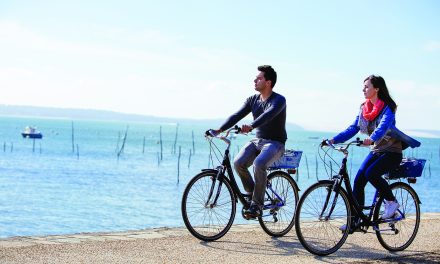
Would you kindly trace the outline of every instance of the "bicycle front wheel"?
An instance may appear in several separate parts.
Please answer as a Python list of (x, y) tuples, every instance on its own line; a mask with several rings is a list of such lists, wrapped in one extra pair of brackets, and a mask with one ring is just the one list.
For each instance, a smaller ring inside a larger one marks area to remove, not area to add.
[(290, 175), (282, 171), (274, 171), (268, 177), (268, 182), (271, 186), (267, 188), (266, 193), (265, 205), (268, 209), (263, 211), (263, 216), (258, 218), (260, 225), (265, 232), (271, 236), (278, 237), (285, 235), (290, 231), (294, 224), (294, 218), (296, 207), (299, 197), (297, 185)]
[(374, 221), (379, 223), (376, 232), (377, 237), (381, 245), (386, 249), (390, 251), (400, 251), (406, 249), (414, 240), (418, 231), (420, 220), (420, 210), (418, 197), (413, 188), (412, 188), (407, 184), (401, 182), (397, 182), (390, 185), (394, 195), (400, 206), (394, 218), (386, 220), (379, 219), (384, 209), (383, 197), (380, 198), (376, 206), (374, 213)]
[(302, 196), (298, 204), (295, 219), (295, 226), (297, 237), (306, 250), (314, 254), (322, 256), (331, 254), (338, 250), (344, 243), (348, 235), (349, 227), (344, 230), (339, 229), (344, 225), (349, 226), (351, 214), (351, 211), (346, 192), (342, 189), (337, 193), (332, 189), (333, 181), (321, 181), (309, 187)]
[(218, 239), (225, 235), (229, 230), (233, 223), (236, 211), (236, 202), (234, 194), (229, 182), (221, 178), (216, 180), (216, 172), (212, 171), (204, 172), (197, 175), (189, 182), (184, 191), (182, 200), (181, 209), (182, 215), (185, 225), (192, 235), (201, 240), (206, 241), (213, 241)]

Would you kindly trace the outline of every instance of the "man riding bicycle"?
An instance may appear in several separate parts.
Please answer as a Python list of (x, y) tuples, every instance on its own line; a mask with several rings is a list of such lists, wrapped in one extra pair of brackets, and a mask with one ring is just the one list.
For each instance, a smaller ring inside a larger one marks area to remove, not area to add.
[[(287, 139), (287, 135), (285, 127), (286, 117), (286, 101), (283, 96), (272, 91), (277, 79), (277, 75), (274, 69), (268, 65), (258, 66), (259, 72), (254, 81), (255, 85), (255, 89), (258, 93), (247, 98), (242, 106), (235, 114), (231, 115), (219, 129), (210, 131), (215, 135), (228, 129), (252, 112), (253, 120), (250, 124), (242, 124), (241, 129), (242, 133), (247, 133), (256, 128), (256, 138), (253, 139), (244, 146), (234, 160), (234, 167), (242, 180), (243, 186), (249, 197), (252, 197), (250, 208), (245, 209), (244, 214), (247, 219), (255, 218), (261, 215), (261, 210), (264, 203), (264, 197), (267, 181), (267, 169), (272, 163), (280, 158), (284, 152), (284, 146)], [(254, 171), (255, 183), (248, 169), (253, 164)]]

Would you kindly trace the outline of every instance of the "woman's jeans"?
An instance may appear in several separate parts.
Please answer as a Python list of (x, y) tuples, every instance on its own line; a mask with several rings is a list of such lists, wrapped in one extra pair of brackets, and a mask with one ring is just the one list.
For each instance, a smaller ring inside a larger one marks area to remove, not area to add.
[(402, 153), (394, 153), (390, 152), (380, 153), (376, 153), (370, 152), (363, 162), (358, 172), (354, 181), (353, 189), (353, 193), (359, 205), (363, 208), (365, 201), (365, 197), (364, 190), (367, 182), (370, 182), (379, 192), (386, 200), (390, 201), (394, 201), (395, 199), (390, 187), (386, 180), (382, 178), (382, 175), (389, 172), (394, 169), (398, 167), (402, 159)]
[[(234, 166), (242, 181), (245, 191), (249, 193), (253, 193), (251, 201), (261, 207), (264, 203), (264, 198), (267, 182), (267, 169), (272, 163), (280, 158), (284, 153), (284, 144), (280, 142), (272, 140), (260, 139), (256, 138), (247, 143), (240, 151), (234, 161)], [(251, 175), (248, 170), (248, 169), (252, 164), (254, 169), (255, 184)]]

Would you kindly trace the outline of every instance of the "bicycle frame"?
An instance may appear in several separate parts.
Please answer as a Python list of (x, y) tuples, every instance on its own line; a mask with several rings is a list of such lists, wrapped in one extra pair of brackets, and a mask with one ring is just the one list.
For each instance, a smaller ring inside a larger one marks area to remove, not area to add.
[[(205, 206), (209, 206), (213, 207), (216, 203), (221, 191), (222, 181), (219, 181), (219, 185), (214, 199), (210, 205), (209, 202), (213, 194), (215, 186), (215, 182), (221, 177), (225, 180), (229, 182), (233, 190), (235, 196), (245, 207), (249, 207), (250, 205), (249, 201), (246, 200), (247, 195), (242, 193), (236, 181), (231, 164), (230, 157), (229, 159), (231, 141), (228, 137), (231, 131), (236, 131), (236, 133), (239, 133), (237, 126), (226, 131), (225, 136), (217, 137), (223, 141), (228, 145), (224, 152), (222, 164), (215, 169), (206, 169), (201, 171), (213, 170), (216, 171), (216, 179), (213, 179), (213, 183)], [(272, 186), (268, 181), (266, 191), (267, 196), (271, 199), (272, 203), (269, 205), (264, 205), (263, 210), (276, 208), (285, 205), (285, 201), (283, 201), (282, 197), (278, 194), (272, 189)], [(269, 194), (267, 188), (275, 195), (279, 202), (275, 203), (270, 194)]]
[[(362, 221), (362, 226), (367, 228), (372, 225), (374, 230), (378, 230), (378, 224), (386, 222), (393, 222), (401, 220), (405, 218), (405, 213), (398, 209), (399, 217), (393, 219), (381, 220), (377, 223), (371, 221), (373, 215), (374, 209), (379, 199), (379, 193), (376, 189), (371, 206), (365, 206), (361, 207), (355, 198), (352, 189), (349, 176), (347, 169), (348, 148), (351, 144), (355, 144), (359, 146), (363, 143), (361, 142), (363, 141), (358, 140), (348, 143), (345, 148), (337, 148), (328, 142), (329, 146), (343, 153), (344, 155), (338, 175), (332, 176), (333, 185), (332, 189), (334, 190), (336, 194), (329, 212), (325, 219), (329, 219), (336, 203), (340, 190), (340, 188), (343, 188), (342, 185), (344, 182), (345, 191), (351, 207), (354, 211), (354, 215), (359, 217)], [(328, 205), (328, 201), (330, 197), (331, 192), (329, 192), (323, 209), (321, 213), (321, 219)], [(369, 210), (368, 216), (362, 211)]]

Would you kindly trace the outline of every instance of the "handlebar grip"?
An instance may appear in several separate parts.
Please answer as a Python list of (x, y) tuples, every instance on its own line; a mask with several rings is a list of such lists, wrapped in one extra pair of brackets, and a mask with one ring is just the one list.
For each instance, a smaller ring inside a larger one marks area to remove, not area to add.
[(241, 133), (241, 128), (237, 125), (235, 125), (234, 128), (236, 130), (235, 134), (236, 132), (236, 134)]
[(219, 134), (214, 131), (216, 130), (211, 129), (207, 129), (209, 130), (205, 131), (205, 136), (215, 137)]
[[(363, 145), (363, 140), (359, 140), (361, 139), (358, 137), (356, 139), (357, 142), (356, 145), (359, 146)], [(374, 145), (374, 141), (372, 141), (370, 145)]]

